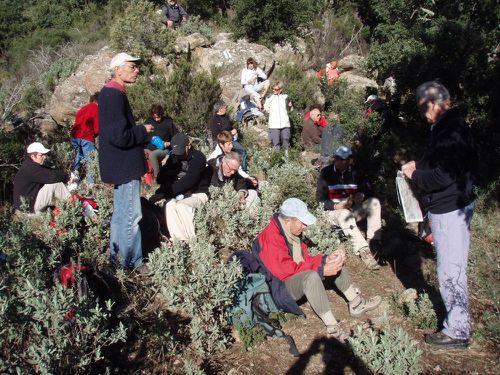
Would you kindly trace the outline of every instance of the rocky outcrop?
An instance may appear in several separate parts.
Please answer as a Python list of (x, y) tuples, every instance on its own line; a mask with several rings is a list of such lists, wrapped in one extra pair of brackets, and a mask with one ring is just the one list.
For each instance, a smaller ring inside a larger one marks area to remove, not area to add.
[(71, 123), (76, 112), (80, 107), (88, 103), (89, 96), (102, 88), (106, 80), (110, 78), (110, 74), (108, 68), (110, 61), (115, 53), (107, 47), (104, 47), (93, 55), (86, 56), (77, 69), (76, 72), (56, 87), (48, 107), (48, 112), (55, 122), (60, 123)]

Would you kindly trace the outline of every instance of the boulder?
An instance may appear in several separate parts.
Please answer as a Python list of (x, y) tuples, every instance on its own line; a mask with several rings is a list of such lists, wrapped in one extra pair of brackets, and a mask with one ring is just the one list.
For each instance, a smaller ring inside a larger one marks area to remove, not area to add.
[(288, 43), (281, 45), (277, 44), (274, 46), (274, 50), (275, 58), (278, 62), (283, 63), (287, 62), (289, 63), (293, 63), (300, 66), (304, 69), (309, 69), (313, 68), (314, 60), (307, 54), (307, 50), (306, 43), (301, 39), (297, 39), (294, 47)]
[(340, 76), (341, 79), (345, 79), (349, 84), (352, 89), (359, 91), (365, 91), (368, 89), (377, 89), (378, 85), (375, 81), (366, 77), (355, 74), (349, 71), (343, 72)]
[(210, 72), (217, 69), (219, 75), (219, 79), (222, 89), (222, 99), (227, 102), (229, 106), (236, 107), (243, 92), (240, 80), (241, 70), (245, 67), (247, 58), (252, 56), (258, 63), (260, 68), (267, 72), (276, 58), (271, 50), (264, 46), (248, 42), (244, 39), (236, 41), (230, 40), (230, 34), (220, 34), (215, 38), (216, 42), (208, 48), (198, 48), (193, 51), (193, 57), (197, 64), (195, 69)]
[(341, 72), (351, 71), (357, 74), (362, 75), (366, 75), (366, 61), (364, 57), (357, 55), (347, 55), (338, 61), (338, 67)]
[(74, 115), (79, 108), (87, 103), (91, 94), (101, 89), (110, 75), (108, 68), (111, 59), (115, 53), (108, 47), (104, 47), (92, 55), (86, 56), (73, 74), (55, 88), (48, 107), (48, 111), (50, 115), (56, 123), (72, 123)]
[(178, 53), (187, 53), (189, 49), (194, 51), (196, 48), (209, 46), (211, 43), (208, 38), (204, 36), (199, 33), (194, 33), (186, 36), (180, 36), (176, 38), (175, 47), (175, 51)]

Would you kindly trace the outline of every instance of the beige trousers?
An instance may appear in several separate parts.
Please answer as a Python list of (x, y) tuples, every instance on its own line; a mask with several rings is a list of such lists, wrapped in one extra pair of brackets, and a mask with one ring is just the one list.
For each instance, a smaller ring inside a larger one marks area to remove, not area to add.
[(358, 254), (360, 249), (369, 245), (358, 228), (356, 222), (366, 218), (367, 220), (367, 239), (380, 239), (381, 233), (381, 206), (379, 200), (376, 198), (370, 198), (360, 203), (362, 205), (354, 206), (352, 211), (345, 209), (341, 209), (328, 211), (327, 216), (330, 224), (340, 227), (343, 231), (345, 235), (350, 237), (353, 242), (354, 250), (355, 254)]
[(260, 199), (256, 190), (251, 189), (247, 190), (248, 194), (245, 199), (246, 203), (246, 207), (249, 208), (253, 207), (259, 204), (260, 203)]
[(208, 196), (204, 193), (196, 193), (184, 199), (177, 201), (175, 198), (168, 201), (165, 208), (167, 225), (171, 238), (175, 238), (181, 240), (187, 240), (190, 238), (195, 236), (194, 217), (195, 208), (200, 207), (208, 201)]
[(37, 195), (34, 206), (34, 212), (37, 213), (43, 212), (46, 208), (54, 204), (54, 199), (63, 200), (70, 198), (70, 193), (64, 183), (60, 182), (58, 183), (50, 184), (46, 184), (42, 186)]

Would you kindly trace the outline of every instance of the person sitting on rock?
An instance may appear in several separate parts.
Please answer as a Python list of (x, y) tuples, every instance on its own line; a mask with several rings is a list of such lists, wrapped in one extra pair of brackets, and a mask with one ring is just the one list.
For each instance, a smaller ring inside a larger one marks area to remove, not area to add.
[[(230, 132), (224, 130), (219, 133), (217, 137), (217, 144), (212, 152), (207, 158), (208, 164), (212, 160), (217, 158), (221, 155), (225, 155), (233, 150), (233, 140), (232, 136)], [(253, 187), (257, 187), (258, 183), (257, 179), (251, 176), (240, 167), (238, 171), (238, 174), (249, 182)]]
[(282, 93), (282, 83), (279, 81), (275, 81), (272, 87), (273, 94), (268, 98), (266, 100), (264, 104), (264, 108), (269, 114), (269, 119), (268, 123), (270, 139), (275, 150), (280, 150), (281, 146), (287, 153), (290, 146), (290, 140), (291, 136), (290, 121), (288, 115), (288, 110), (292, 107), (292, 103), (288, 99), (288, 95)]
[(246, 67), (242, 70), (241, 75), (241, 83), (246, 93), (248, 93), (257, 106), (259, 110), (262, 110), (262, 105), (261, 98), (264, 98), (266, 94), (270, 84), (266, 74), (257, 66), (257, 62), (251, 57), (246, 60)]
[(200, 207), (208, 201), (208, 191), (210, 171), (206, 164), (206, 159), (203, 153), (192, 146), (187, 136), (178, 132), (171, 139), (172, 154), (161, 168), (156, 181), (161, 185), (157, 192), (161, 193), (163, 198), (169, 199), (165, 207), (167, 225), (171, 238), (182, 240), (187, 240), (195, 235), (194, 218), (194, 212), (196, 208)]
[(313, 108), (310, 112), (310, 116), (308, 120), (306, 120), (301, 134), (302, 142), (305, 149), (310, 149), (316, 151), (320, 151), (321, 140), (322, 132), (324, 128), (318, 124), (321, 118), (321, 111), (317, 108)]
[(212, 138), (212, 144), (215, 148), (218, 142), (217, 138), (218, 134), (222, 131), (228, 131), (232, 136), (232, 146), (234, 150), (239, 153), (242, 159), (242, 167), (246, 172), (247, 166), (247, 156), (246, 151), (243, 146), (238, 140), (238, 132), (233, 126), (230, 118), (227, 114), (227, 104), (223, 100), (219, 100), (214, 104), (213, 111), (213, 115), (209, 122), (209, 127), (211, 132)]
[(211, 179), (211, 186), (218, 187), (222, 187), (226, 184), (232, 184), (234, 188), (237, 192), (241, 203), (248, 207), (252, 207), (258, 205), (260, 201), (257, 191), (253, 189), (253, 184), (238, 173), (241, 165), (241, 157), (236, 151), (231, 151), (226, 154), (221, 155), (214, 159), (211, 159), (208, 163), (212, 170)]
[(158, 175), (162, 161), (167, 155), (170, 149), (170, 143), (173, 136), (179, 132), (173, 122), (172, 118), (164, 115), (164, 108), (158, 104), (152, 104), (150, 111), (151, 117), (146, 120), (144, 124), (149, 124), (154, 127), (154, 131), (151, 140), (147, 145), (145, 150), (149, 157), (150, 162), (156, 177)]
[(71, 183), (77, 178), (72, 174), (59, 169), (54, 169), (44, 166), (46, 155), (51, 150), (46, 148), (39, 142), (34, 142), (29, 145), (27, 149), (27, 156), (14, 178), (13, 184), (14, 186), (14, 207), (18, 210), (23, 209), (23, 199), (28, 205), (29, 211), (39, 214), (54, 204), (54, 199), (63, 200), (70, 198), (70, 193), (66, 185)]
[(304, 315), (296, 302), (305, 296), (314, 311), (326, 326), (326, 332), (329, 337), (345, 342), (348, 336), (333, 314), (330, 303), (322, 281), (327, 277), (334, 277), (334, 283), (348, 301), (350, 315), (354, 317), (360, 317), (366, 312), (374, 309), (383, 301), (380, 296), (365, 298), (352, 282), (348, 270), (344, 265), (345, 255), (343, 248), (338, 248), (328, 256), (319, 254), (314, 256), (309, 255), (308, 247), (302, 240), (302, 234), (305, 229), (316, 222), (316, 217), (309, 212), (306, 204), (298, 198), (289, 198), (282, 203), (279, 213), (274, 214), (270, 222), (253, 242), (252, 253), (256, 254), (266, 275), (266, 279), (270, 280), (271, 288), (275, 287), (277, 292), (272, 294), (278, 306), (288, 312)]
[(178, 4), (177, 5), (177, 0), (167, 0), (167, 4), (166, 4), (161, 8), (160, 13), (166, 18), (165, 25), (169, 28), (176, 28), (180, 26), (187, 21), (188, 15), (184, 8)]
[[(352, 167), (353, 162), (351, 149), (346, 146), (341, 146), (336, 150), (333, 164), (322, 169), (318, 178), (316, 196), (318, 203), (322, 203), (328, 213), (327, 217), (331, 224), (341, 228), (345, 235), (349, 236), (353, 243), (354, 251), (362, 260), (368, 269), (377, 270), (381, 268), (373, 255), (370, 248), (376, 251), (380, 243), (381, 233), (381, 206), (379, 200), (373, 197), (366, 199)], [(367, 242), (358, 228), (356, 222), (367, 218)]]
[[(79, 109), (76, 114), (74, 122), (70, 134), (70, 142), (75, 151), (75, 159), (72, 165), (71, 169), (76, 175), (78, 173), (82, 159), (83, 160), (87, 161), (91, 152), (96, 150), (95, 141), (99, 133), (98, 110), (98, 99), (99, 93), (97, 92), (90, 96), (89, 103)], [(87, 181), (92, 184), (93, 180), (91, 175), (87, 173)]]

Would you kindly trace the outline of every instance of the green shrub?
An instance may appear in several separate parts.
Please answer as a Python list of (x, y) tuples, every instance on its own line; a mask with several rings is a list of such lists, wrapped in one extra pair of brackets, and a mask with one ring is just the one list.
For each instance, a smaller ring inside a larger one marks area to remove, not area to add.
[(228, 342), (227, 321), (228, 316), (226, 310), (233, 302), (233, 289), (241, 276), (241, 266), (236, 263), (227, 264), (219, 260), (215, 247), (205, 238), (199, 237), (188, 244), (175, 241), (171, 249), (158, 249), (151, 254), (149, 263), (153, 273), (152, 278), (153, 287), (164, 296), (170, 308), (174, 311), (182, 311), (190, 316), (189, 330), (192, 344), (201, 358), (206, 359), (226, 346)]
[(80, 61), (75, 59), (64, 59), (53, 62), (43, 76), (45, 83), (45, 87), (50, 93), (53, 92), (57, 84), (71, 75), (76, 69)]
[(401, 301), (400, 295), (396, 294), (393, 299), (396, 309), (400, 311), (403, 316), (407, 317), (420, 329), (437, 329), (437, 317), (432, 303), (427, 293), (421, 293), (416, 300), (410, 299), (407, 301)]
[(329, 255), (338, 248), (341, 243), (339, 236), (339, 230), (333, 227), (327, 220), (327, 213), (319, 206), (314, 214), (318, 218), (315, 224), (307, 228), (304, 233), (305, 240), (310, 243), (310, 254), (313, 255), (320, 254)]
[(161, 17), (158, 13), (154, 4), (147, 0), (141, 0), (134, 2), (130, 2), (124, 12), (123, 16), (117, 16), (113, 21), (110, 31), (111, 46), (118, 51), (125, 51), (130, 54), (140, 57), (144, 59), (148, 59), (154, 55), (165, 56), (170, 56), (173, 52), (174, 35), (162, 22)]
[(353, 336), (348, 339), (354, 353), (368, 368), (372, 373), (377, 374), (395, 375), (404, 374), (420, 374), (421, 368), (420, 359), (423, 352), (417, 347), (416, 343), (403, 328), (398, 326), (393, 328), (387, 327), (379, 331), (372, 329), (365, 329), (358, 325)]
[(183, 23), (179, 30), (183, 35), (189, 35), (195, 33), (199, 33), (204, 36), (210, 41), (213, 42), (214, 36), (213, 30), (206, 22), (202, 20), (200, 16), (194, 15), (188, 18), (187, 22)]

